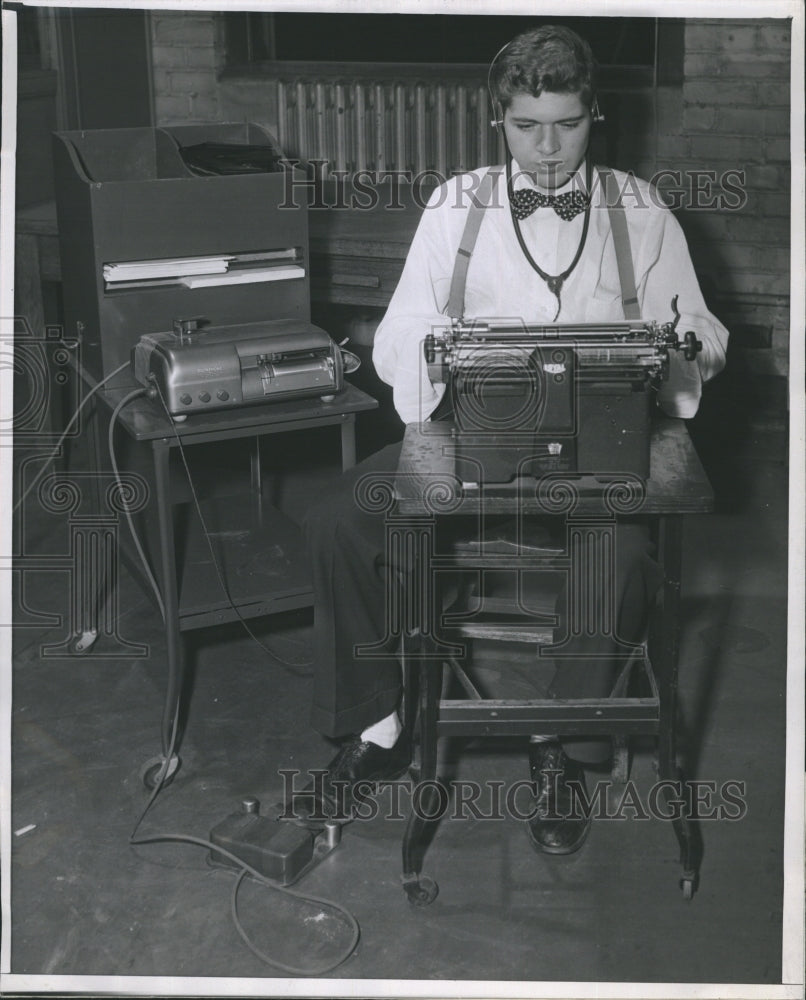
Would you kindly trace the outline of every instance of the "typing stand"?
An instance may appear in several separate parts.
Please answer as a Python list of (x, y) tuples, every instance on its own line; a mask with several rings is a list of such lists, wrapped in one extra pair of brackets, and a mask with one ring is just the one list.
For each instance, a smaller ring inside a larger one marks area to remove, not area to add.
[[(658, 779), (670, 782), (680, 781), (676, 749), (677, 685), (683, 515), (711, 511), (714, 497), (682, 421), (659, 419), (652, 432), (650, 477), (644, 484), (635, 477), (577, 477), (551, 473), (525, 487), (492, 486), (484, 490), (465, 486), (455, 477), (450, 425), (439, 423), (407, 428), (396, 481), (397, 502), (387, 516), (388, 531), (394, 531), (396, 518), (420, 519), (420, 533), (433, 534), (435, 518), (459, 515), (564, 515), (569, 531), (573, 519), (630, 516), (646, 519), (654, 525), (663, 577), (660, 599), (653, 611), (645, 667), (650, 683), (649, 697), (626, 697), (618, 683), (607, 699), (487, 699), (476, 696), (449, 700), (441, 698), (442, 663), (451, 661), (444, 651), (450, 633), (438, 626), (443, 620), (436, 575), (441, 570), (467, 565), (467, 560), (448, 555), (422, 559), (407, 580), (407, 607), (414, 608), (426, 593), (430, 602), (426, 629), (410, 629), (405, 641), (406, 660), (412, 660), (419, 674), (420, 781), (426, 790), (418, 810), (412, 809), (403, 843), (403, 885), (411, 903), (425, 906), (437, 895), (436, 883), (422, 873), (426, 829), (432, 821), (433, 784), (437, 778), (437, 740), (443, 736), (528, 735), (544, 732), (565, 736), (611, 736), (652, 735), (658, 739)], [(684, 781), (679, 798), (672, 785), (662, 788), (679, 845), (684, 898), (690, 899), (696, 889), (700, 850), (697, 829), (687, 811)], [(493, 564), (476, 553), (474, 564)], [(417, 551), (430, 554), (432, 546), (424, 543)], [(554, 641), (548, 628), (542, 642)]]

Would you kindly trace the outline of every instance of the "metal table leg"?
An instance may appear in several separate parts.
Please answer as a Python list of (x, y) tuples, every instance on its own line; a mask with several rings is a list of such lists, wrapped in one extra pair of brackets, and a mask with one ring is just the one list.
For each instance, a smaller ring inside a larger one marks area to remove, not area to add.
[[(173, 514), (170, 492), (169, 475), (170, 445), (166, 439), (153, 441), (152, 448), (155, 479), (157, 513), (158, 517), (161, 572), (161, 586), (164, 609), (168, 667), (168, 676), (162, 724), (162, 741), (163, 757), (167, 758), (170, 747), (174, 716), (178, 709), (182, 690), (183, 672), (183, 643), (179, 622), (179, 606)], [(172, 760), (167, 762), (170, 775), (173, 764)], [(178, 747), (178, 739), (173, 749), (175, 754)]]
[(678, 783), (681, 793), (679, 800), (670, 786), (666, 786), (665, 797), (672, 816), (671, 822), (680, 848), (680, 860), (683, 871), (680, 884), (685, 898), (691, 899), (697, 886), (702, 847), (698, 828), (692, 819), (687, 803), (686, 782), (677, 758), (678, 694), (678, 672), (682, 551), (682, 518), (678, 516), (665, 516), (660, 519), (660, 551), (664, 573), (664, 584), (659, 633), (658, 681), (659, 693), (658, 774), (660, 781)]
[(345, 414), (341, 429), (342, 469), (343, 472), (353, 467), (356, 463), (355, 417), (355, 414)]
[(256, 436), (252, 441), (252, 446), (250, 452), (250, 481), (252, 493), (257, 497), (259, 506), (263, 492), (262, 475), (261, 450), (261, 440), (260, 436)]

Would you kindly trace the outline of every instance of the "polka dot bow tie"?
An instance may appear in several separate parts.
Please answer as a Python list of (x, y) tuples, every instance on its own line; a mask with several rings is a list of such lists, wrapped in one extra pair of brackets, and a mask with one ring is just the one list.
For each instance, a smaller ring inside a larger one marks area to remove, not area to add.
[(513, 212), (518, 220), (524, 220), (538, 208), (544, 206), (550, 206), (563, 221), (570, 221), (578, 214), (584, 211), (588, 204), (588, 198), (584, 193), (578, 190), (557, 195), (545, 195), (531, 188), (522, 188), (511, 193), (511, 201)]

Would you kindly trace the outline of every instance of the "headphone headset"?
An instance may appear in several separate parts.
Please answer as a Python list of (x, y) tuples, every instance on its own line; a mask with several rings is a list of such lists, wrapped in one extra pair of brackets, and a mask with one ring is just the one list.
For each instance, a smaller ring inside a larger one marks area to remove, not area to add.
[(511, 40), (498, 49), (489, 66), (487, 77), (487, 86), (490, 102), (495, 118), (490, 121), (490, 125), (498, 129), (503, 126), (504, 113), (503, 108), (500, 102), (496, 102), (492, 90), (491, 74), (495, 64), (504, 51), (510, 46)]
[[(491, 78), (493, 67), (499, 58), (512, 42), (510, 40), (499, 49), (493, 58), (488, 68), (487, 81), (487, 87), (491, 105), (493, 109), (494, 117), (490, 122), (491, 126), (499, 130), (502, 128), (504, 119), (504, 109), (500, 102), (496, 101), (493, 94)], [(591, 108), (592, 120), (595, 123), (600, 123), (605, 121), (605, 116), (600, 110), (598, 102), (598, 97), (594, 97), (593, 104)]]

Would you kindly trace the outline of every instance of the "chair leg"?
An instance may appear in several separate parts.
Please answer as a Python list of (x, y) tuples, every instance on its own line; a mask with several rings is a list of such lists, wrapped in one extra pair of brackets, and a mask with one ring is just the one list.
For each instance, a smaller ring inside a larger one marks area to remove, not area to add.
[(415, 786), (410, 813), (402, 846), (403, 875), (402, 883), (410, 903), (417, 906), (429, 905), (438, 893), (438, 885), (427, 876), (422, 875), (422, 866), (428, 840), (427, 833), (429, 827), (439, 821), (440, 794), (437, 784), (437, 723), (442, 684), (442, 665), (421, 658), (419, 671), (420, 690), (419, 723), (421, 763), (420, 780)]

